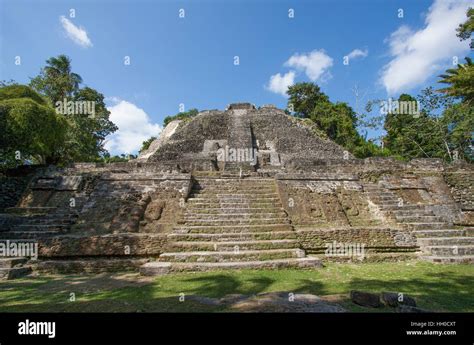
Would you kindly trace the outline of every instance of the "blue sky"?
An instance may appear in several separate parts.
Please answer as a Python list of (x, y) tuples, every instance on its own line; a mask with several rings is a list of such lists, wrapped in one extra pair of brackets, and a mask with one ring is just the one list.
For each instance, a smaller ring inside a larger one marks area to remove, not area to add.
[[(26, 83), (36, 75), (49, 57), (66, 53), (72, 60), (73, 70), (83, 76), (84, 84), (96, 89), (105, 95), (112, 114), (112, 120), (119, 125), (119, 132), (110, 137), (107, 146), (112, 153), (135, 152), (146, 137), (158, 134), (165, 116), (177, 113), (181, 103), (185, 109), (222, 109), (231, 102), (246, 101), (259, 105), (270, 103), (282, 108), (286, 107), (286, 96), (281, 95), (287, 86), (300, 81), (315, 81), (335, 101), (344, 101), (355, 107), (354, 85), (357, 85), (364, 102), (369, 99), (395, 97), (404, 92), (416, 94), (424, 87), (436, 84), (437, 76), (452, 65), (453, 56), (461, 60), (470, 53), (468, 41), (460, 42), (455, 35), (455, 28), (464, 20), (467, 6), (474, 6), (474, 0), (459, 1), (443, 0), (383, 0), (247, 1), (241, 0), (215, 1), (72, 1), (0, 0), (0, 79)], [(352, 52), (348, 66), (342, 60)], [(21, 57), (21, 65), (14, 64), (16, 56)], [(130, 65), (123, 64), (126, 56), (130, 56)], [(294, 18), (289, 18), (289, 9), (294, 9)], [(70, 17), (71, 9), (75, 9), (75, 17)], [(180, 9), (184, 10), (184, 18), (180, 18)], [(402, 9), (404, 18), (398, 18)], [(236, 55), (240, 64), (234, 64)], [(368, 133), (373, 137), (380, 133)]]

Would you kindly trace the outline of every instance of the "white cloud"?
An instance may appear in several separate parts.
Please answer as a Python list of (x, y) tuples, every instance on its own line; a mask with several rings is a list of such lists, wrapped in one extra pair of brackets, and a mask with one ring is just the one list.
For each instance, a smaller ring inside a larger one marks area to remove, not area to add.
[(380, 80), (389, 94), (406, 91), (425, 82), (429, 77), (447, 68), (451, 62), (452, 56), (459, 56), (459, 61), (469, 49), (469, 41), (459, 41), (455, 31), (459, 24), (466, 20), (466, 12), (472, 1), (446, 0), (435, 0), (429, 11), (425, 20), (425, 27), (417, 31), (412, 30), (406, 26), (402, 26), (392, 34), (388, 40), (392, 60), (384, 66)]
[(113, 97), (109, 99), (112, 99), (118, 102), (114, 105), (107, 108), (111, 113), (110, 120), (117, 125), (118, 130), (107, 138), (105, 148), (114, 154), (121, 153), (135, 153), (140, 149), (143, 142), (153, 136), (158, 136), (162, 129), (160, 125), (152, 123), (150, 118), (145, 111), (134, 104), (124, 100), (120, 100)]
[(304, 72), (311, 81), (315, 81), (319, 79), (326, 79), (330, 77), (328, 70), (333, 64), (333, 59), (326, 54), (324, 50), (313, 50), (312, 52), (305, 54), (299, 54), (297, 53), (290, 57), (288, 61), (284, 65), (288, 66)]
[(92, 43), (87, 34), (86, 30), (82, 27), (78, 27), (75, 25), (68, 19), (64, 16), (60, 16), (60, 21), (64, 30), (65, 30), (67, 36), (75, 43), (85, 48), (92, 47)]
[(294, 85), (295, 73), (294, 71), (289, 71), (289, 72), (283, 75), (283, 76), (279, 73), (276, 74), (271, 76), (268, 84), (267, 89), (275, 93), (282, 94), (280, 95), (286, 96), (286, 92), (289, 86)]
[(362, 58), (364, 58), (368, 56), (368, 51), (367, 49), (363, 50), (359, 49), (354, 49), (354, 50), (350, 52), (347, 56), (349, 59), (349, 60), (361, 57)]

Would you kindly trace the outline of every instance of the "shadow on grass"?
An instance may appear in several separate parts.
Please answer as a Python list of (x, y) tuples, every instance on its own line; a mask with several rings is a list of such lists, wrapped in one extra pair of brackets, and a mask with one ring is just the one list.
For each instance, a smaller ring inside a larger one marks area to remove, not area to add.
[[(256, 295), (263, 292), (280, 291), (299, 293), (307, 293), (321, 296), (342, 294), (345, 306), (354, 311), (390, 311), (357, 307), (350, 302), (348, 296), (350, 290), (359, 290), (376, 293), (384, 291), (401, 292), (415, 298), (421, 308), (436, 311), (474, 312), (474, 277), (454, 272), (434, 273), (425, 273), (421, 278), (407, 279), (380, 279), (355, 277), (348, 281), (338, 284), (337, 278), (327, 282), (320, 278), (312, 279), (291, 276), (291, 272), (258, 271), (250, 273), (231, 272), (227, 273), (182, 274), (165, 277), (154, 280), (145, 280), (136, 276), (126, 278), (119, 276), (102, 275), (96, 276), (63, 276), (32, 278), (4, 282), (0, 283), (0, 312), (32, 312), (36, 311), (67, 312), (200, 312), (225, 310), (222, 306), (205, 305), (185, 298), (184, 302), (180, 301), (180, 294), (187, 296), (195, 295), (203, 297), (219, 298), (229, 294)], [(75, 301), (71, 301), (71, 293), (75, 293)]]
[(235, 294), (250, 295), (257, 294), (264, 291), (276, 281), (268, 277), (261, 277), (244, 280), (240, 280), (230, 275), (220, 274), (206, 276), (187, 279), (184, 281), (197, 286), (189, 291), (187, 292), (195, 295), (216, 298), (222, 297), (228, 294)]

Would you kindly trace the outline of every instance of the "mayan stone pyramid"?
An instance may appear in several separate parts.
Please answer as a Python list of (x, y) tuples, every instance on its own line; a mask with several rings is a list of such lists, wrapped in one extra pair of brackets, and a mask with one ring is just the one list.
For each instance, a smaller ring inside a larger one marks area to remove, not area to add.
[(474, 262), (474, 176), (472, 166), (462, 163), (448, 165), (436, 159), (421, 159), (403, 162), (387, 158), (357, 159), (338, 145), (326, 139), (314, 125), (288, 115), (271, 105), (258, 108), (248, 103), (230, 104), (226, 110), (203, 111), (194, 118), (169, 123), (156, 141), (133, 162), (108, 164), (75, 164), (66, 168), (36, 168), (2, 178), (0, 205), (0, 236), (3, 241), (31, 241), (39, 245), (38, 260), (27, 258), (4, 260), (0, 269), (3, 278), (12, 278), (30, 272), (98, 272), (120, 270), (138, 270), (147, 276), (177, 271), (200, 271), (216, 269), (303, 267), (318, 268), (326, 260), (353, 260), (336, 254), (328, 255), (329, 245), (358, 244), (365, 249), (364, 261), (418, 259), (444, 263)]

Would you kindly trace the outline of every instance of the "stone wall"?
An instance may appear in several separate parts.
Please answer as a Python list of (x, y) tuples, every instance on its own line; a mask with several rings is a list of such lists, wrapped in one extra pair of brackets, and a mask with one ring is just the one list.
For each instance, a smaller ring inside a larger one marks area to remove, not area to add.
[(416, 241), (414, 237), (407, 233), (398, 229), (380, 227), (376, 228), (363, 227), (349, 228), (322, 229), (317, 229), (297, 228), (296, 232), (298, 240), (303, 248), (309, 253), (316, 253), (320, 254), (324, 252), (328, 244), (334, 241), (341, 243), (354, 244), (363, 244), (368, 252), (376, 253), (395, 252), (414, 252), (417, 248)]
[(3, 173), (0, 173), (0, 212), (3, 212), (7, 208), (16, 206), (20, 200), (35, 172), (36, 168), (30, 167), (20, 167), (20, 168), (8, 170)]
[(449, 187), (450, 193), (457, 204), (461, 208), (462, 216), (458, 223), (465, 225), (474, 226), (474, 173), (472, 167), (465, 165), (458, 169), (451, 168), (444, 173), (444, 179)]
[(109, 235), (91, 236), (84, 235), (80, 236), (75, 236), (69, 235), (39, 240), (39, 256), (42, 258), (87, 257), (135, 257), (139, 256), (152, 257), (156, 257), (161, 254), (166, 244), (166, 234), (107, 234)]
[(363, 195), (363, 187), (357, 180), (357, 176), (342, 174), (331, 174), (321, 175), (317, 178), (309, 175), (285, 175), (281, 174), (277, 176), (280, 197), (284, 207), (293, 225), (298, 226), (306, 226), (330, 228), (344, 226), (368, 226), (381, 224), (379, 217), (370, 207), (369, 202)]
[[(22, 234), (23, 238), (28, 238), (38, 241), (40, 250), (39, 254), (42, 259), (80, 258), (135, 257), (149, 258), (158, 256), (166, 243), (166, 234), (179, 220), (191, 187), (191, 175), (165, 169), (157, 164), (76, 164), (63, 169), (51, 167), (37, 172), (34, 176), (28, 175), (30, 183), (27, 190), (19, 201), (15, 213), (2, 215), (1, 220), (8, 225), (1, 229), (1, 238), (14, 240), (18, 224), (26, 224), (34, 231)], [(59, 229), (61, 233), (51, 234)]]

